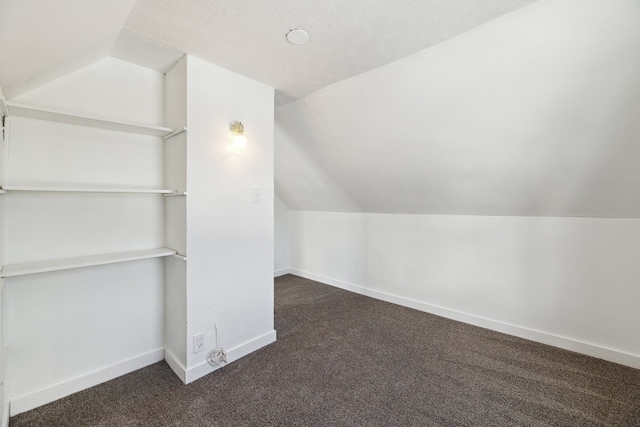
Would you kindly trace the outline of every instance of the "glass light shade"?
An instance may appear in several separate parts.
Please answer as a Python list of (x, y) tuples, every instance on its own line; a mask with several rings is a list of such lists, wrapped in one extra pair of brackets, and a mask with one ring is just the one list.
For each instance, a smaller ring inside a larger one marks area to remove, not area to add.
[(233, 137), (233, 141), (234, 145), (238, 148), (242, 148), (246, 145), (247, 139), (245, 135), (234, 135)]

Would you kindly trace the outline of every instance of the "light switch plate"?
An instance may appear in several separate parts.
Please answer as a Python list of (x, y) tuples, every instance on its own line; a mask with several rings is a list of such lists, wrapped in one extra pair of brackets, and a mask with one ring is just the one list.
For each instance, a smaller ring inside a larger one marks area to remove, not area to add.
[(252, 203), (260, 203), (261, 201), (261, 188), (259, 187), (253, 187), (252, 189), (252, 193), (251, 197)]

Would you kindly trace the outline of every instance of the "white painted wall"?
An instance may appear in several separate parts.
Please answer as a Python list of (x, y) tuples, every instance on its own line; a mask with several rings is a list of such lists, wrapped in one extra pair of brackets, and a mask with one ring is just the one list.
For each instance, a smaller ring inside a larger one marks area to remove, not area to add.
[(640, 170), (634, 160), (640, 157), (640, 54), (640, 2), (633, 0), (555, 0), (538, 2), (422, 52), (326, 88), (303, 99), (276, 109), (276, 190), (288, 208), (297, 210), (482, 215), (640, 217)]
[(288, 209), (287, 208), (277, 195), (275, 195), (274, 200), (274, 276), (276, 277), (288, 273), (289, 263), (289, 236), (288, 213)]
[[(5, 280), (0, 278), (0, 426), (4, 427), (8, 426), (9, 414), (9, 410), (7, 394), (7, 358), (6, 335), (6, 317), (5, 294)], [(5, 237), (7, 232), (5, 220), (5, 210), (4, 197), (0, 196), (0, 265), (6, 264), (5, 253)], [(0, 148), (0, 186), (4, 186), (5, 156), (5, 150)], [(0, 87), (0, 98), (5, 98), (1, 87)], [(4, 144), (4, 138), (0, 137), (0, 143)], [(0, 112), (0, 119), (4, 113)]]
[[(168, 101), (176, 96), (177, 105), (183, 105), (186, 116), (186, 225), (186, 281), (183, 290), (171, 283), (166, 286), (177, 295), (167, 301), (168, 321), (186, 323), (186, 335), (174, 325), (167, 325), (169, 347), (178, 347), (182, 339), (182, 349), (167, 353), (167, 361), (186, 384), (215, 370), (206, 360), (207, 353), (216, 347), (215, 324), (230, 362), (274, 341), (275, 335), (273, 320), (274, 208), (273, 169), (273, 89), (191, 56), (185, 56), (167, 77)], [(241, 151), (233, 146), (229, 126), (233, 120), (243, 121), (248, 142)], [(205, 351), (193, 353), (193, 335), (205, 334)], [(179, 112), (168, 106), (168, 115), (179, 124)], [(252, 202), (253, 188), (260, 189), (261, 199), (259, 203)], [(168, 263), (168, 276), (183, 274)], [(186, 303), (185, 318), (179, 319), (182, 301)]]
[(640, 368), (640, 342), (636, 339), (640, 316), (634, 306), (639, 296), (640, 268), (638, 264), (640, 221), (640, 170), (634, 161), (640, 157), (640, 3), (632, 0), (551, 0), (536, 3), (420, 53), (324, 89), (276, 110), (276, 190), (289, 209), (291, 272), (387, 300), (600, 357)]
[(467, 322), (551, 344), (640, 368), (640, 343), (636, 338), (640, 326), (640, 312), (636, 307), (640, 294), (640, 264), (636, 261), (640, 248), (640, 219), (551, 218), (340, 213), (289, 211), (291, 255), (291, 269), (293, 273), (376, 297)]
[(25, 411), (140, 368), (163, 359), (164, 272), (162, 259), (147, 260), (7, 278), (7, 301), (10, 355), (9, 372), (11, 408), (12, 415)]
[[(9, 414), (9, 406), (7, 380), (7, 373), (8, 352), (6, 334), (7, 327), (6, 320), (6, 302), (5, 279), (0, 278), (0, 426), (4, 427), (8, 426)], [(0, 196), (0, 225), (1, 229), (0, 238), (0, 265), (5, 265), (5, 253), (4, 248), (6, 231), (5, 226), (4, 197)], [(0, 154), (0, 164), (2, 160), (2, 154)]]
[[(162, 359), (164, 343), (164, 262), (158, 258), (124, 263), (16, 277), (6, 279), (6, 301), (9, 345), (11, 350), (9, 369), (9, 392), (12, 415), (24, 411)], [(3, 196), (6, 207), (5, 219), (8, 263), (13, 263), (162, 247), (164, 243), (163, 197), (155, 195), (64, 193), (12, 193)], [(15, 185), (44, 185), (163, 188), (163, 145), (159, 138), (11, 117), (8, 183)], [(13, 100), (17, 102), (117, 120), (154, 125), (163, 125), (163, 75), (119, 60), (105, 59)]]
[[(273, 211), (273, 89), (193, 57), (188, 57), (187, 78), (187, 125), (188, 129), (187, 160), (187, 252), (188, 256), (187, 337), (203, 332), (207, 333), (207, 351), (195, 354), (188, 350), (187, 369), (196, 369), (200, 366), (212, 370), (205, 360), (208, 350), (215, 348), (213, 325), (217, 325), (224, 346), (230, 350), (269, 336), (272, 342), (275, 338), (273, 326)], [(234, 120), (243, 121), (248, 141), (244, 151), (235, 151), (230, 139), (229, 123)], [(261, 189), (261, 203), (252, 203), (252, 187)], [(190, 341), (187, 349), (192, 349)]]

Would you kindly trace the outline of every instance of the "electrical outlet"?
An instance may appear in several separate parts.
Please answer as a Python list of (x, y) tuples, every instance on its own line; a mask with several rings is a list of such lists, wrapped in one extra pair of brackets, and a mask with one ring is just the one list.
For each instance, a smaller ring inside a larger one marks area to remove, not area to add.
[(194, 335), (193, 338), (193, 354), (198, 353), (205, 350), (205, 333), (200, 333), (202, 334)]

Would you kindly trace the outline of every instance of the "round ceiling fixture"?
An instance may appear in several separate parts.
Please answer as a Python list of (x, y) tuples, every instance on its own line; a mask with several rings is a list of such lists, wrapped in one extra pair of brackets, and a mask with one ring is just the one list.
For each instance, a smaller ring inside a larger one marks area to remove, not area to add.
[(286, 35), (287, 40), (291, 43), (294, 44), (298, 45), (303, 44), (308, 41), (309, 37), (308, 33), (303, 30), (295, 29), (289, 31)]

